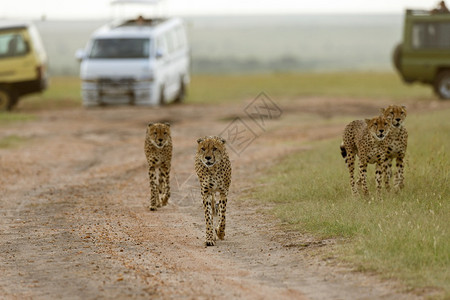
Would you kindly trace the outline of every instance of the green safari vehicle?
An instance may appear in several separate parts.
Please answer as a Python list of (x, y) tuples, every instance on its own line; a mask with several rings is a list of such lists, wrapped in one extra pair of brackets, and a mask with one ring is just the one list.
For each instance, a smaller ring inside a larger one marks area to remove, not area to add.
[(403, 41), (395, 49), (393, 57), (394, 64), (399, 73), (404, 81), (408, 83), (419, 82), (432, 85), (436, 94), (443, 99), (450, 99), (450, 13), (437, 13), (432, 11), (418, 10), (412, 10), (408, 9), (405, 14), (403, 36)]

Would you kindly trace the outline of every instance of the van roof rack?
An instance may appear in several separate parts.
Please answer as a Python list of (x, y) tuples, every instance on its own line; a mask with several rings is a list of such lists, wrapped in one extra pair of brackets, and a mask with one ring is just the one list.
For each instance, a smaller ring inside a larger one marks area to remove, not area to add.
[(159, 3), (163, 1), (161, 0), (113, 0), (112, 2), (111, 0), (111, 5), (120, 4), (145, 4), (154, 5)]
[(115, 27), (137, 26), (155, 26), (165, 21), (167, 19), (165, 18), (149, 18), (137, 17), (139, 18), (124, 20), (126, 21), (122, 22)]

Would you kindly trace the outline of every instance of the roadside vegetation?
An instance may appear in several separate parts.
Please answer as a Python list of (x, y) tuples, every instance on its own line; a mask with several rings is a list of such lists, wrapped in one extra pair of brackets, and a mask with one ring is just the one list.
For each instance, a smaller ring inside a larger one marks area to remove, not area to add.
[[(351, 197), (348, 170), (340, 154), (339, 147), (341, 139), (335, 139), (311, 144), (311, 150), (300, 152), (285, 158), (262, 178), (263, 188), (254, 192), (254, 197), (274, 204), (273, 212), (289, 228), (313, 235), (320, 239), (336, 239), (336, 245), (325, 250), (327, 256), (332, 255), (350, 263), (358, 270), (367, 271), (374, 271), (386, 278), (400, 279), (417, 292), (434, 290), (439, 298), (446, 299), (450, 298), (450, 184), (450, 124), (448, 120), (450, 110), (446, 110), (418, 115), (408, 115), (406, 126), (409, 132), (409, 141), (405, 174), (405, 189), (398, 193), (385, 192), (381, 201), (371, 198)], [(370, 192), (374, 193), (374, 167), (370, 166), (368, 179)]]
[[(261, 92), (266, 92), (269, 96), (281, 99), (288, 99), (307, 96), (330, 97), (340, 97), (384, 99), (406, 99), (419, 100), (434, 97), (430, 88), (422, 85), (416, 84), (409, 86), (404, 84), (396, 73), (390, 72), (336, 72), (334, 73), (281, 73), (234, 75), (217, 75), (197, 74), (192, 76), (186, 103), (191, 104), (216, 104), (234, 102), (239, 102), (256, 97)], [(24, 112), (81, 107), (80, 79), (76, 77), (51, 77), (49, 89), (42, 94), (26, 97), (19, 102), (16, 112)]]
[(0, 149), (5, 148), (12, 148), (17, 147), (28, 141), (29, 139), (22, 137), (14, 135), (10, 135), (2, 138), (0, 138)]

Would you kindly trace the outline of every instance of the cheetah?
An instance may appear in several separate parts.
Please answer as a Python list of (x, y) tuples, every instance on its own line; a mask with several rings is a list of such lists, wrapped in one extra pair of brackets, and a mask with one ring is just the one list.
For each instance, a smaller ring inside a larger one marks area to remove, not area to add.
[(342, 155), (348, 167), (350, 175), (350, 182), (353, 195), (358, 195), (358, 191), (354, 179), (354, 167), (356, 154), (359, 158), (359, 177), (357, 184), (361, 186), (364, 195), (368, 195), (367, 178), (367, 165), (376, 163), (376, 184), (378, 196), (381, 191), (382, 174), (385, 172), (386, 167), (384, 141), (390, 130), (390, 125), (387, 119), (383, 116), (379, 116), (371, 119), (353, 121), (346, 126), (343, 136), (343, 141), (340, 147)]
[(392, 175), (392, 162), (395, 157), (396, 160), (396, 167), (397, 169), (394, 181), (394, 185), (396, 189), (402, 189), (404, 186), (404, 159), (407, 147), (408, 133), (406, 129), (403, 125), (405, 119), (407, 115), (406, 107), (404, 106), (391, 105), (386, 108), (381, 110), (381, 114), (387, 119), (391, 126), (390, 133), (385, 139), (386, 149), (387, 168), (385, 174), (385, 183), (386, 189), (390, 189), (390, 179)]
[[(228, 191), (231, 181), (231, 163), (225, 145), (226, 141), (222, 138), (217, 136), (202, 137), (197, 140), (198, 146), (195, 158), (195, 168), (201, 187), (201, 196), (202, 194), (206, 226), (206, 246), (215, 246), (215, 235), (223, 241), (225, 234), (225, 217)], [(215, 201), (214, 197), (217, 192), (220, 196), (217, 215), (218, 214), (219, 221), (214, 235), (213, 225), (213, 215), (215, 210)]]
[(169, 123), (149, 123), (146, 130), (145, 147), (144, 147), (149, 169), (148, 169), (150, 192), (150, 211), (156, 211), (158, 206), (159, 207), (167, 205), (170, 195), (170, 174), (172, 154), (172, 143)]

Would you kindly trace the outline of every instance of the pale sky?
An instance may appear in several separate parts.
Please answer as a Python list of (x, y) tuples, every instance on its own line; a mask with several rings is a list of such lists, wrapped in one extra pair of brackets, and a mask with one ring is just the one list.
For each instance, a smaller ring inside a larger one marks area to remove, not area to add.
[[(349, 13), (353, 14), (364, 13), (403, 13), (404, 8), (430, 9), (437, 5), (438, 0), (227, 0), (166, 0), (156, 8), (151, 8), (140, 5), (130, 5), (126, 7), (122, 7), (127, 13), (136, 12), (149, 15), (156, 10), (167, 15), (188, 15), (247, 14), (292, 14)], [(0, 0), (0, 18), (15, 19), (38, 19), (44, 15), (49, 19), (102, 19), (114, 17), (119, 12), (118, 7), (112, 8), (110, 4), (112, 0), (76, 0), (72, 1), (62, 0)]]

